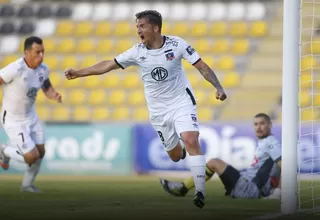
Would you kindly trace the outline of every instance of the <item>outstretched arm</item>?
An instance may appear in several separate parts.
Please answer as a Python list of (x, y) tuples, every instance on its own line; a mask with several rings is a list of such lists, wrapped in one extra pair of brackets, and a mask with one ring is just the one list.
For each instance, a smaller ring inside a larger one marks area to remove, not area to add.
[(45, 80), (43, 84), (42, 89), (47, 98), (51, 100), (55, 100), (60, 103), (62, 102), (62, 96), (57, 92), (56, 92), (51, 83), (49, 78)]
[(73, 79), (80, 77), (84, 77), (92, 75), (100, 75), (108, 72), (114, 69), (117, 69), (121, 67), (114, 61), (116, 60), (105, 60), (107, 61), (102, 61), (93, 65), (89, 67), (77, 70), (72, 69), (68, 69), (65, 71), (65, 75), (68, 80)]
[(222, 100), (222, 101), (226, 99), (227, 97), (222, 86), (219, 81), (215, 73), (214, 72), (204, 61), (200, 60), (195, 64), (194, 65), (206, 80), (212, 84), (217, 90), (217, 97), (215, 98)]
[(223, 89), (216, 75), (212, 69), (204, 62), (204, 61), (200, 60), (195, 64), (194, 65), (199, 71), (205, 79), (209, 82), (217, 89)]

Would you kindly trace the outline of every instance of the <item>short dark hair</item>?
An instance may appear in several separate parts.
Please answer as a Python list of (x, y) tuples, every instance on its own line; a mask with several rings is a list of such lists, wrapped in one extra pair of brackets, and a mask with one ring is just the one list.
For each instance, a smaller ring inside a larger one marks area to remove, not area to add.
[(161, 32), (162, 24), (162, 14), (155, 10), (146, 10), (144, 11), (143, 11), (136, 13), (136, 20), (139, 19), (143, 18), (147, 18), (150, 24), (151, 23), (153, 25), (158, 25), (159, 27), (160, 32)]
[(31, 36), (27, 38), (26, 39), (24, 43), (24, 50), (27, 50), (31, 48), (33, 44), (33, 43), (40, 44), (40, 46), (43, 42), (44, 41), (40, 38), (35, 36)]
[(270, 115), (268, 115), (265, 113), (259, 113), (257, 114), (256, 114), (254, 118), (262, 118), (260, 117), (264, 118), (269, 124), (271, 121), (271, 120), (269, 116)]

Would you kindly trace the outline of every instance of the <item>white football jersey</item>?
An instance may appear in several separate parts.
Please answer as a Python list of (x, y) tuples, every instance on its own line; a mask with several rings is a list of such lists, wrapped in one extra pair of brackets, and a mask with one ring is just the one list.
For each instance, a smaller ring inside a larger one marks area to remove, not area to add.
[(5, 83), (3, 86), (3, 96), (2, 111), (6, 111), (10, 115), (18, 117), (26, 117), (30, 116), (35, 113), (35, 109), (34, 105), (37, 95), (38, 90), (43, 87), (43, 82), (48, 78), (49, 74), (49, 70), (47, 66), (43, 62), (38, 68), (34, 69), (29, 68), (23, 57), (17, 60), (7, 65), (7, 66), (0, 70), (0, 75)]
[(197, 63), (200, 59), (199, 54), (185, 41), (181, 38), (174, 36), (164, 36), (164, 43), (160, 49), (149, 49), (141, 43), (139, 43), (115, 58), (115, 62), (124, 69), (130, 66), (138, 66), (141, 78), (144, 83), (145, 96), (151, 117), (153, 115), (165, 114), (173, 109), (178, 109), (184, 106), (196, 105), (195, 98), (189, 81), (185, 74), (182, 64), (182, 59), (186, 60), (191, 64)]

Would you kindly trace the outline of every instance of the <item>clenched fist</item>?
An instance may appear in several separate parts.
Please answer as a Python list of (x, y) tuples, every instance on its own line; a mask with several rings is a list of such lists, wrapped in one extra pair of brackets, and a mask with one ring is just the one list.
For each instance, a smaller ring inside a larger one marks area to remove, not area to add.
[(79, 76), (77, 71), (71, 68), (70, 68), (66, 70), (65, 71), (65, 76), (68, 80), (78, 78)]
[(224, 90), (222, 89), (217, 89), (216, 94), (216, 99), (223, 101), (227, 98), (227, 96)]

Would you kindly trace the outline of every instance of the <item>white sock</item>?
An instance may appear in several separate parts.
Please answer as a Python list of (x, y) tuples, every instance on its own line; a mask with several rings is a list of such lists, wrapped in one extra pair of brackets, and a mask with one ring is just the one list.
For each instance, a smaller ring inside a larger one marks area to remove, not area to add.
[(17, 148), (9, 146), (7, 146), (4, 150), (4, 154), (8, 157), (16, 161), (25, 163), (25, 161), (23, 155), (19, 152)]
[(193, 156), (190, 155), (188, 160), (190, 169), (192, 174), (195, 186), (195, 192), (200, 191), (204, 194), (205, 194), (205, 177), (206, 163), (205, 158), (203, 155), (199, 155)]
[(22, 186), (26, 187), (32, 185), (34, 180), (40, 169), (41, 164), (42, 160), (43, 159), (38, 159), (37, 161), (30, 166), (28, 166), (26, 171), (25, 172), (24, 177), (22, 182)]

